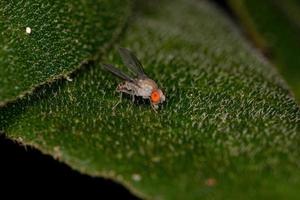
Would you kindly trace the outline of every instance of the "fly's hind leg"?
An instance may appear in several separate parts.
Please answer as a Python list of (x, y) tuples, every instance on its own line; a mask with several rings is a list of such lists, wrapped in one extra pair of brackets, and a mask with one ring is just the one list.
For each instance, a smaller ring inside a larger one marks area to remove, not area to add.
[(113, 111), (122, 101), (122, 92), (120, 92), (119, 99), (119, 100), (112, 108)]

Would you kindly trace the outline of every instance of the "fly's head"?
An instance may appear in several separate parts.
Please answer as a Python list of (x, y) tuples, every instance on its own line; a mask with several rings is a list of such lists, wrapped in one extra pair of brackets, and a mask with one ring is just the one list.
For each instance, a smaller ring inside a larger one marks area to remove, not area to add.
[(151, 94), (150, 99), (152, 104), (156, 107), (157, 107), (157, 105), (164, 102), (165, 100), (165, 96), (162, 91), (161, 89), (154, 89)]
[(138, 82), (139, 88), (138, 93), (139, 95), (144, 97), (145, 98), (149, 98), (151, 102), (151, 103), (156, 109), (158, 106), (158, 104), (163, 103), (165, 100), (166, 99), (164, 94), (161, 89), (159, 89), (156, 83), (156, 82), (151, 79), (147, 78), (143, 79), (140, 79)]

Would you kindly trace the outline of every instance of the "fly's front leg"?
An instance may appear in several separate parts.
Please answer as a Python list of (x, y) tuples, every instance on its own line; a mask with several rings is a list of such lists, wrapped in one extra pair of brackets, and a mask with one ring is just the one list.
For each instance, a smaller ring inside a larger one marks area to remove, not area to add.
[(152, 103), (150, 99), (149, 98), (151, 106), (151, 108), (156, 112), (154, 113), (158, 113), (157, 108), (158, 110), (158, 105)]

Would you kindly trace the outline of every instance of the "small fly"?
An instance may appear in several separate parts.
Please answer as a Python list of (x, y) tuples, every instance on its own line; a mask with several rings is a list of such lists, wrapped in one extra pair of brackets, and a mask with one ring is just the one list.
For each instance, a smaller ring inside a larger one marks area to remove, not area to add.
[(157, 84), (144, 73), (143, 67), (141, 63), (133, 53), (129, 50), (125, 48), (119, 48), (119, 52), (124, 64), (127, 66), (129, 70), (136, 75), (132, 77), (121, 71), (112, 65), (110, 64), (103, 64), (103, 67), (110, 72), (120, 78), (124, 80), (124, 82), (120, 83), (117, 87), (116, 91), (128, 94), (133, 96), (139, 96), (145, 99), (149, 99), (151, 104), (152, 108), (157, 109), (159, 104), (163, 103), (165, 100), (165, 96), (160, 88), (159, 89)]

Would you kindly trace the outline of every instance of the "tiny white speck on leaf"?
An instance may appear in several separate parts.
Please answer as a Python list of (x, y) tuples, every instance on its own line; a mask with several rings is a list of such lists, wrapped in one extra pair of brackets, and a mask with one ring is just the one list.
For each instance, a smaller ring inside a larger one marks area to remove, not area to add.
[(29, 34), (31, 33), (31, 28), (30, 27), (26, 27), (26, 33)]
[(137, 182), (141, 180), (141, 176), (138, 174), (132, 174), (132, 179)]

